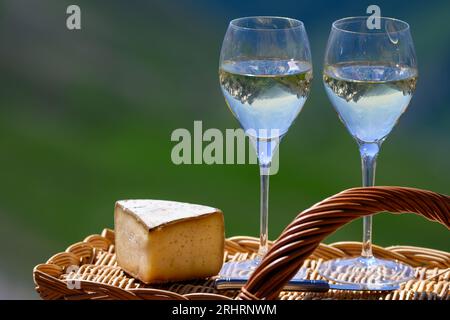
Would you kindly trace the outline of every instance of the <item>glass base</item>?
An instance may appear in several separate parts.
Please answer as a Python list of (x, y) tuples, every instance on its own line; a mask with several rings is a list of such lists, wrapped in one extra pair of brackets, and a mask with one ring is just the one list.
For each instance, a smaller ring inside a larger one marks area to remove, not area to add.
[(368, 258), (362, 257), (347, 259), (337, 259), (323, 262), (318, 269), (319, 274), (328, 279), (338, 283), (360, 285), (362, 290), (383, 290), (390, 289), (397, 286), (402, 283), (407, 281), (415, 276), (415, 270), (411, 267), (405, 264), (395, 261), (380, 259), (373, 257)]
[[(224, 263), (219, 273), (219, 277), (228, 278), (249, 279), (252, 273), (254, 272), (261, 261), (261, 257), (255, 257), (257, 258), (240, 261), (232, 261)], [(306, 278), (306, 269), (301, 267), (297, 274), (292, 278), (295, 279), (301, 280)]]

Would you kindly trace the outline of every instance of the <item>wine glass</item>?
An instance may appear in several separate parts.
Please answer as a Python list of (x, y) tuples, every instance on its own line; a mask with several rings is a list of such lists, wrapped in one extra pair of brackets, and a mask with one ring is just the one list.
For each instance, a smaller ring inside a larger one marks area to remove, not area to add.
[(235, 275), (247, 276), (255, 269), (263, 255), (267, 252), (268, 230), (268, 197), (270, 169), (273, 155), (282, 136), (286, 134), (289, 128), (301, 110), (308, 96), (312, 79), (312, 68), (309, 42), (304, 25), (301, 21), (289, 18), (264, 16), (239, 18), (231, 21), (226, 32), (221, 50), (219, 71), (220, 85), (227, 104), (229, 108), (247, 134), (256, 151), (260, 170), (261, 189), (260, 202), (260, 243), (257, 257), (243, 262), (224, 266), (223, 270), (228, 270), (233, 266)]
[[(326, 92), (339, 117), (358, 144), (362, 161), (362, 182), (364, 187), (374, 186), (376, 161), (381, 145), (406, 109), (415, 89), (418, 73), (414, 47), (408, 23), (397, 19), (380, 17), (380, 29), (372, 29), (367, 27), (367, 17), (352, 17), (338, 20), (333, 23), (326, 50), (323, 77)], [(372, 216), (363, 218), (363, 233), (362, 252), (360, 257), (349, 259), (338, 259), (325, 262), (319, 267), (319, 273), (325, 277), (341, 283), (359, 284), (364, 289), (386, 289), (394, 287), (414, 276), (414, 269), (400, 262), (375, 258), (372, 252)]]

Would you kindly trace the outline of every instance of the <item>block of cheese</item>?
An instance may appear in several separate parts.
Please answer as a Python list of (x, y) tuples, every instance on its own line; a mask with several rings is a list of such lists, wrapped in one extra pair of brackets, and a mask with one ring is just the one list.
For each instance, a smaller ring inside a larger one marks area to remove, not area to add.
[(158, 200), (122, 200), (115, 203), (115, 248), (118, 265), (128, 273), (146, 283), (159, 283), (209, 277), (218, 274), (222, 265), (224, 249), (224, 224), (223, 213), (218, 209), (206, 206), (178, 202)]

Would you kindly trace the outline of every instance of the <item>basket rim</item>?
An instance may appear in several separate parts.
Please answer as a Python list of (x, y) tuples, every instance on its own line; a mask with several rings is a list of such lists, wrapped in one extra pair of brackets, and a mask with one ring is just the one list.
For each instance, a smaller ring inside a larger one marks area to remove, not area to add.
[[(74, 292), (67, 289), (67, 295), (54, 293), (52, 297), (50, 293), (54, 287), (59, 288), (61, 293), (66, 291), (62, 288), (67, 286), (67, 280), (61, 279), (68, 266), (75, 263), (79, 266), (88, 265), (93, 259), (96, 251), (100, 250), (106, 252), (113, 250), (114, 246), (114, 230), (106, 228), (99, 234), (89, 235), (82, 240), (71, 245), (64, 251), (54, 254), (44, 263), (40, 263), (33, 268), (33, 279), (36, 285), (36, 289), (42, 298), (62, 298), (66, 299), (89, 298), (83, 295), (83, 291), (79, 291), (79, 296), (73, 294)], [(171, 291), (162, 289), (143, 287), (126, 289), (93, 281), (79, 280), (83, 290), (96, 288), (104, 293), (105, 297), (132, 299), (170, 299), (177, 300), (212, 299), (217, 300), (221, 299), (230, 300), (227, 296), (214, 293), (193, 293), (181, 294)], [(374, 246), (374, 253), (380, 255), (411, 264), (413, 267), (442, 268), (450, 268), (450, 253), (440, 250), (414, 246), (395, 245), (388, 247)], [(326, 260), (338, 257), (353, 256), (348, 254), (353, 252), (358, 256), (361, 245), (358, 241), (340, 241), (328, 244), (321, 243), (309, 258), (311, 260), (321, 259)], [(251, 236), (235, 236), (226, 238), (224, 255), (227, 256), (245, 253), (252, 254), (257, 252), (259, 239)], [(95, 298), (103, 298), (97, 292)], [(130, 276), (136, 283), (140, 282)], [(272, 245), (274, 241), (270, 241), (268, 245)]]

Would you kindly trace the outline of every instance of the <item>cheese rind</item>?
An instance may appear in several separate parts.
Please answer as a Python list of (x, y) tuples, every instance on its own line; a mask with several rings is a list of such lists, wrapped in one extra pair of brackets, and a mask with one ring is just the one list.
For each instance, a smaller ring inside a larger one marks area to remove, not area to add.
[(183, 219), (199, 217), (203, 215), (206, 215), (220, 211), (216, 208), (194, 204), (162, 200), (122, 200), (116, 202), (116, 207), (118, 206), (132, 214), (138, 219), (142, 221), (150, 230), (159, 226), (177, 221)]
[(223, 214), (220, 210), (210, 207), (169, 201), (155, 200), (126, 200), (116, 202), (115, 213), (115, 241), (117, 261), (120, 267), (135, 277), (146, 283), (157, 283), (201, 278), (216, 275), (222, 266), (224, 245), (224, 231)]

